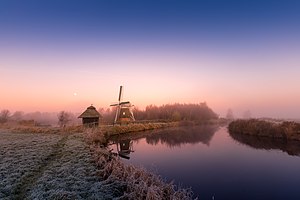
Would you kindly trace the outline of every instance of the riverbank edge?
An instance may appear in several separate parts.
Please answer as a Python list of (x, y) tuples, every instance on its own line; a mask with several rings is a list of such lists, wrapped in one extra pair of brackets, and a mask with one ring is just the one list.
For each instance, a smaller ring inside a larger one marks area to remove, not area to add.
[(155, 123), (139, 124), (107, 126), (103, 126), (91, 128), (87, 128), (82, 126), (73, 126), (62, 128), (38, 127), (0, 127), (0, 131), (7, 131), (15, 133), (26, 133), (49, 134), (66, 134), (81, 133), (90, 149), (91, 154), (94, 158), (94, 163), (100, 171), (97, 175), (104, 181), (110, 183), (114, 189), (118, 190), (117, 195), (121, 193), (121, 196), (116, 196), (116, 198), (121, 199), (184, 199), (188, 200), (194, 198), (192, 190), (189, 188), (181, 188), (172, 182), (168, 182), (159, 175), (143, 168), (124, 163), (121, 159), (107, 148), (105, 144), (108, 136), (136, 132), (141, 132), (149, 130), (159, 129), (171, 127), (181, 126), (184, 124), (177, 122), (170, 123)]
[(118, 156), (113, 153), (106, 147), (102, 147), (94, 143), (90, 145), (90, 149), (94, 158), (97, 167), (100, 171), (99, 175), (103, 181), (111, 183), (117, 188), (121, 189), (122, 195), (115, 198), (120, 199), (160, 199), (189, 200), (194, 199), (193, 194), (191, 188), (183, 188), (177, 185), (172, 182), (168, 182), (159, 175), (146, 169), (129, 164), (124, 163)]
[(286, 140), (293, 140), (300, 141), (300, 123), (298, 123), (291, 121), (284, 121), (279, 123), (277, 122), (268, 121), (257, 119), (252, 119), (246, 120), (241, 119), (230, 122), (228, 126), (228, 131), (231, 133), (238, 134), (251, 135), (261, 137), (266, 137), (279, 139)]
[(107, 137), (115, 135), (123, 134), (128, 133), (145, 131), (150, 130), (166, 128), (173, 127), (184, 126), (203, 125), (224, 124), (227, 122), (221, 119), (216, 120), (194, 121), (159, 122), (137, 123), (132, 123), (120, 125), (121, 124), (111, 125), (102, 125), (95, 127), (89, 127), (82, 125), (71, 125), (64, 127), (54, 127), (34, 126), (22, 125), (15, 123), (6, 123), (0, 124), (0, 131), (4, 132), (17, 133), (34, 133), (55, 134), (59, 134), (84, 133), (90, 130), (94, 132), (100, 132)]

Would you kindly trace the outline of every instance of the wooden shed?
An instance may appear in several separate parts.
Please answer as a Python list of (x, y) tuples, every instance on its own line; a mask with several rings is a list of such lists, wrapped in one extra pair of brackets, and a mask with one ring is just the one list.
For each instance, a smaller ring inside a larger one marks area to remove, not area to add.
[(99, 124), (99, 119), (101, 116), (99, 112), (97, 111), (95, 107), (91, 105), (92, 106), (90, 106), (77, 118), (82, 118), (82, 122), (84, 125), (91, 126), (98, 126)]

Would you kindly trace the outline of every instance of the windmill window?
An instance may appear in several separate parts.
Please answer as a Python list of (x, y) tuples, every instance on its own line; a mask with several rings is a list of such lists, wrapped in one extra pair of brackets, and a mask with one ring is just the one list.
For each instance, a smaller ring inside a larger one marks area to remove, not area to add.
[(123, 112), (123, 115), (125, 115), (125, 112)]

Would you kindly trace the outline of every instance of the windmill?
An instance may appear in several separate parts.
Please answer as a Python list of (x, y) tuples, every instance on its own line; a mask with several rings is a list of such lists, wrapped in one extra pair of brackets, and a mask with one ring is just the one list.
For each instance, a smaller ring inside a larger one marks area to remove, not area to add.
[(131, 108), (134, 106), (128, 101), (122, 101), (123, 91), (123, 86), (120, 86), (119, 96), (118, 99), (118, 103), (116, 103), (109, 106), (116, 106), (116, 116), (115, 114), (114, 124), (119, 123), (125, 122), (126, 123), (133, 121), (135, 121), (135, 119)]

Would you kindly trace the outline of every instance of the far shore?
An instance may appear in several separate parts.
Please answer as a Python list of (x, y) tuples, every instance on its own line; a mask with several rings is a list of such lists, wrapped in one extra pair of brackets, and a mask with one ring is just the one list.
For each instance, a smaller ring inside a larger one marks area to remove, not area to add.
[(297, 123), (292, 121), (274, 122), (263, 120), (255, 119), (243, 120), (239, 119), (241, 120), (236, 120), (231, 122), (228, 127), (228, 129), (230, 133), (246, 135), (250, 135), (262, 137), (266, 137), (279, 139), (286, 140), (295, 140), (300, 141), (300, 123)]

